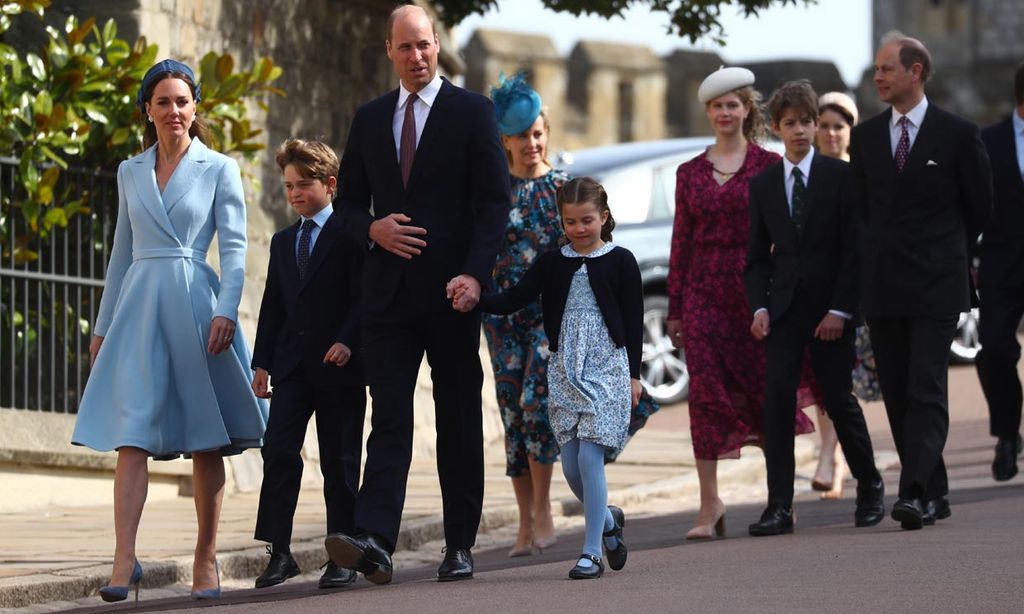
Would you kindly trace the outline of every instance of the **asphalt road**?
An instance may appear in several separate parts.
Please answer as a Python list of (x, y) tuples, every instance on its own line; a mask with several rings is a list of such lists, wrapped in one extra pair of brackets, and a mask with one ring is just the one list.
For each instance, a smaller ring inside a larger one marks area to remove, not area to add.
[[(759, 517), (761, 505), (731, 506), (727, 516), (727, 538), (709, 542), (686, 542), (681, 536), (692, 524), (694, 513), (670, 514), (627, 521), (625, 534), (631, 553), (625, 569), (592, 581), (570, 581), (566, 575), (578, 553), (581, 535), (564, 534), (557, 547), (537, 556), (509, 560), (504, 550), (476, 553), (476, 579), (443, 585), (433, 580), (435, 568), (399, 569), (391, 586), (376, 587), (360, 579), (353, 587), (331, 592), (319, 591), (313, 583), (284, 584), (271, 589), (231, 591), (219, 603), (201, 604), (180, 599), (148, 602), (136, 611), (197, 611), (215, 607), (218, 613), (416, 612), (421, 614), (460, 612), (688, 612), (711, 613), (756, 612), (909, 612), (1024, 613), (1024, 475), (998, 485), (989, 477), (992, 444), (972, 369), (954, 369), (951, 373), (953, 419), (945, 459), (950, 470), (952, 518), (920, 531), (902, 531), (891, 518), (867, 530), (853, 528), (852, 483), (843, 502), (820, 501), (810, 492), (796, 501), (797, 527), (794, 535), (764, 538), (749, 538), (745, 527)], [(880, 405), (866, 407), (878, 449), (892, 447), (879, 416)], [(894, 502), (898, 473), (886, 472), (887, 508)], [(110, 611), (107, 607), (82, 609), (77, 612)]]

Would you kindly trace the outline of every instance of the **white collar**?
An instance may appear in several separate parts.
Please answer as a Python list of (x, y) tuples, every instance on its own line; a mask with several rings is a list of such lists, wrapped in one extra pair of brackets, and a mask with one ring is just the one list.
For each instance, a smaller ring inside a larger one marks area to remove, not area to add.
[[(432, 107), (433, 103), (441, 88), (442, 84), (442, 79), (439, 73), (436, 73), (434, 78), (422, 89), (416, 93), (420, 101), (426, 104), (428, 108)], [(399, 87), (398, 109), (403, 109), (408, 98), (412, 93), (404, 87), (404, 85), (400, 80)]]
[(813, 145), (808, 152), (800, 162), (796, 164), (792, 163), (785, 155), (783, 156), (784, 172), (784, 178), (788, 180), (792, 173), (793, 168), (795, 167), (800, 169), (805, 182), (809, 179), (811, 164), (813, 158), (815, 154), (815, 150)]
[(1016, 137), (1020, 137), (1024, 131), (1024, 118), (1022, 118), (1017, 109), (1014, 109), (1012, 113), (1012, 121), (1013, 131)]
[[(914, 127), (920, 128), (927, 110), (928, 104), (927, 96), (923, 96), (921, 101), (914, 107), (905, 114), (905, 115)], [(899, 120), (904, 114), (899, 113), (893, 106), (892, 110), (891, 127), (896, 128)]]
[(307, 219), (312, 219), (319, 228), (323, 228), (329, 218), (333, 213), (333, 207), (332, 203), (328, 203), (324, 208), (310, 218), (300, 216), (300, 221), (303, 221)]

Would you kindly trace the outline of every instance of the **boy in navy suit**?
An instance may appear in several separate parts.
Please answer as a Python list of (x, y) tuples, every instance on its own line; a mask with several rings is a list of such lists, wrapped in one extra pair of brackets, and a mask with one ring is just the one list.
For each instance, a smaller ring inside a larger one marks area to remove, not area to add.
[[(301, 218), (293, 225), (275, 234), (271, 243), (268, 274), (260, 312), (252, 363), (255, 374), (252, 386), (258, 398), (273, 398), (262, 454), (265, 468), (254, 538), (269, 543), (270, 560), (264, 573), (255, 580), (257, 589), (275, 585), (301, 573), (290, 551), (292, 523), (300, 487), (303, 463), (300, 453), (310, 417), (315, 414), (327, 516), (327, 533), (353, 531), (355, 497), (358, 487), (366, 396), (358, 350), (359, 294), (363, 253), (342, 234), (331, 204), (336, 189), (339, 161), (333, 150), (321, 142), (289, 139), (276, 151), (276, 161), (281, 169), (288, 202)], [(318, 585), (323, 589), (351, 584), (356, 573), (329, 563)], [(273, 394), (269, 389), (269, 377), (273, 376)]]
[(851, 370), (855, 359), (854, 337), (859, 296), (859, 223), (854, 205), (848, 198), (849, 167), (845, 162), (817, 154), (812, 145), (818, 118), (817, 96), (807, 81), (788, 82), (774, 92), (768, 104), (773, 130), (785, 143), (785, 158), (750, 181), (750, 238), (744, 282), (753, 316), (751, 334), (766, 343), (766, 373), (763, 425), (769, 496), (768, 505), (758, 522), (750, 525), (749, 534), (757, 536), (791, 533), (793, 529), (794, 429), (797, 390), (802, 361), (809, 350), (813, 371), (849, 465), (858, 482), (855, 526), (872, 526), (884, 517), (882, 480), (874, 462), (872, 446), (860, 406), (852, 394)]

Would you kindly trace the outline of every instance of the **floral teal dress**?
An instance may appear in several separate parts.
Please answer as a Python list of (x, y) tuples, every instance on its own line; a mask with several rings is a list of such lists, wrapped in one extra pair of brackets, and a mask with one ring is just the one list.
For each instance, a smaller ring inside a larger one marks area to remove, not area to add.
[[(484, 315), (482, 320), (494, 371), (497, 400), (504, 424), (507, 462), (506, 476), (517, 477), (527, 474), (529, 457), (542, 464), (553, 464), (558, 458), (558, 448), (548, 417), (548, 340), (544, 332), (539, 300), (510, 316)], [(493, 271), (494, 289), (507, 290), (518, 282), (540, 254), (557, 248), (562, 232), (555, 200), (557, 188), (570, 178), (561, 170), (551, 170), (544, 176), (532, 179), (512, 178), (512, 206), (503, 245)]]

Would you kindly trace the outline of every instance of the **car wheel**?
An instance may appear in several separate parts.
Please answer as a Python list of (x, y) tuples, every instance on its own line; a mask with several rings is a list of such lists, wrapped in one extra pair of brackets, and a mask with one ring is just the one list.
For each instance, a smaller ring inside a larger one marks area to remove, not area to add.
[(956, 364), (969, 364), (973, 363), (981, 347), (979, 333), (979, 310), (975, 308), (960, 314), (955, 335), (950, 350), (950, 362)]
[(668, 298), (661, 295), (647, 295), (644, 301), (644, 328), (641, 378), (646, 388), (658, 403), (662, 405), (676, 403), (687, 399), (690, 379), (683, 350), (674, 348), (666, 332), (666, 323), (668, 312)]

